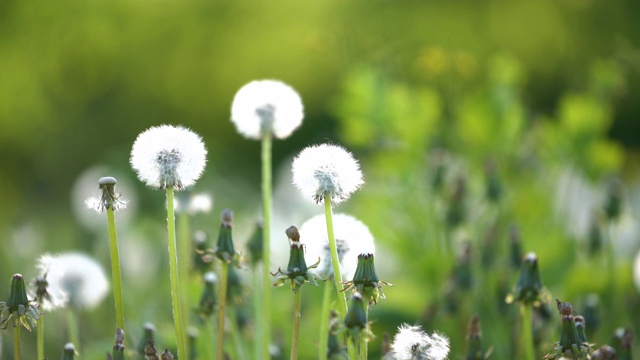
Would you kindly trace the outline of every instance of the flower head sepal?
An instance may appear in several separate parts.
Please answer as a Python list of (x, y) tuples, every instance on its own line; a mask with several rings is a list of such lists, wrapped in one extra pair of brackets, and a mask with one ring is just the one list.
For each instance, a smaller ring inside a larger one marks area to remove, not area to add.
[(0, 302), (0, 329), (6, 329), (11, 319), (13, 319), (13, 327), (23, 325), (27, 330), (31, 331), (32, 328), (35, 327), (40, 314), (37, 303), (28, 299), (26, 292), (26, 288), (22, 274), (16, 274), (12, 277), (8, 302)]
[(277, 287), (282, 286), (287, 280), (291, 280), (291, 287), (292, 291), (297, 292), (304, 283), (308, 282), (315, 286), (318, 286), (317, 280), (322, 280), (320, 277), (308, 270), (316, 268), (320, 264), (320, 259), (314, 264), (310, 266), (307, 266), (304, 254), (304, 245), (300, 243), (300, 235), (297, 226), (290, 226), (285, 232), (291, 241), (289, 262), (286, 271), (279, 268), (277, 272), (271, 274), (272, 276), (276, 276), (276, 281), (272, 286)]
[(525, 257), (522, 263), (519, 279), (513, 292), (507, 296), (506, 301), (507, 303), (511, 303), (517, 301), (527, 305), (532, 305), (538, 308), (547, 296), (547, 294), (543, 286), (538, 268), (538, 259), (536, 253), (530, 252)]
[(368, 303), (369, 305), (376, 304), (380, 298), (384, 299), (386, 298), (382, 290), (382, 285), (393, 286), (393, 284), (380, 280), (377, 275), (374, 263), (374, 255), (370, 253), (366, 253), (358, 255), (358, 261), (356, 270), (352, 280), (343, 283), (346, 287), (341, 291), (346, 291), (353, 289), (361, 294)]

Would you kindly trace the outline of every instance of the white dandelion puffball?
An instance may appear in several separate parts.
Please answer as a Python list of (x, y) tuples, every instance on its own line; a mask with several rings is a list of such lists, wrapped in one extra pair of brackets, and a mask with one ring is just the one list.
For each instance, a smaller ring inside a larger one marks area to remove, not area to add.
[(176, 190), (181, 190), (194, 184), (200, 177), (205, 167), (207, 150), (200, 136), (188, 129), (181, 126), (162, 125), (152, 127), (139, 134), (133, 145), (131, 153), (130, 163), (136, 172), (139, 179), (152, 188), (161, 189), (172, 187)]
[(66, 298), (66, 305), (76, 308), (83, 309), (91, 309), (97, 306), (107, 296), (109, 289), (109, 285), (102, 266), (94, 259), (86, 255), (79, 253), (64, 253), (62, 254), (42, 256), (38, 261), (38, 267), (42, 270), (46, 272), (46, 278), (48, 282), (48, 291), (52, 294), (65, 294)]
[(244, 85), (236, 94), (233, 101), (231, 111), (231, 120), (235, 125), (238, 132), (249, 139), (261, 139), (263, 135), (263, 130), (270, 129), (273, 136), (280, 139), (288, 137), (296, 129), (301, 125), (304, 116), (301, 98), (293, 88), (279, 81), (273, 80), (257, 80)]
[[(341, 275), (344, 281), (351, 280), (356, 270), (359, 255), (365, 253), (375, 254), (374, 238), (366, 225), (352, 216), (344, 214), (333, 214), (333, 224)], [(300, 240), (305, 246), (305, 260), (308, 265), (315, 264), (320, 257), (319, 267), (309, 270), (326, 279), (333, 276), (333, 270), (330, 250), (328, 239), (325, 214), (312, 217), (300, 226)]]
[(66, 307), (68, 300), (68, 295), (60, 286), (50, 286), (50, 279), (59, 276), (60, 269), (55, 266), (52, 266), (53, 258), (50, 254), (44, 254), (38, 258), (36, 267), (40, 272), (39, 278), (44, 279), (47, 283), (47, 295), (43, 299), (39, 299), (42, 303), (43, 311), (50, 312), (56, 309)]
[(433, 333), (431, 336), (426, 333), (418, 326), (410, 326), (406, 324), (402, 324), (398, 329), (398, 333), (394, 337), (391, 347), (394, 360), (446, 360), (449, 352), (449, 339), (437, 333)]
[(317, 203), (321, 202), (327, 193), (332, 204), (336, 205), (349, 198), (351, 194), (361, 187), (364, 182), (362, 173), (358, 162), (351, 153), (339, 146), (328, 144), (310, 146), (302, 150), (294, 159), (292, 165), (293, 182), (300, 191), (304, 197)]

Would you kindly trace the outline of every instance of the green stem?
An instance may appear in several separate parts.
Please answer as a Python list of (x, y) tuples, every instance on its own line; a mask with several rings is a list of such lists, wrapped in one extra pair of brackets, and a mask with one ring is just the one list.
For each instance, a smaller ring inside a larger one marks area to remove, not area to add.
[(230, 306), (229, 309), (230, 324), (230, 328), (233, 339), (234, 345), (235, 345), (236, 355), (235, 359), (242, 360), (247, 359), (244, 350), (244, 346), (238, 325), (237, 320), (237, 310), (234, 306)]
[(522, 317), (523, 315), (522, 324), (522, 334), (524, 343), (525, 355), (525, 360), (534, 360), (535, 356), (532, 328), (532, 315), (533, 309), (531, 305), (522, 304), (521, 307)]
[(347, 344), (347, 350), (349, 355), (349, 359), (359, 359), (355, 344), (355, 341), (351, 341), (353, 340), (349, 338), (348, 337), (346, 342)]
[(610, 289), (610, 298), (614, 300), (616, 287), (615, 278), (616, 280), (615, 271), (615, 252), (613, 244), (614, 239), (615, 225), (613, 221), (609, 220), (607, 224), (607, 235), (606, 244), (607, 260), (608, 282)]
[(290, 359), (293, 360), (298, 360), (298, 349), (299, 329), (301, 314), (301, 288), (299, 288), (297, 292), (294, 293), (294, 300), (293, 323), (293, 329), (291, 350), (291, 354)]
[[(360, 359), (365, 360), (369, 359), (368, 358), (368, 342), (365, 335), (361, 334), (359, 353), (360, 351)], [(368, 321), (368, 306), (369, 305), (365, 304), (365, 317)]]
[(345, 293), (341, 291), (342, 287), (342, 281), (337, 250), (337, 247), (333, 229), (332, 210), (330, 197), (328, 193), (325, 193), (324, 200), (325, 213), (327, 230), (331, 255), (335, 284), (339, 299), (340, 299), (342, 317), (346, 316), (348, 309), (346, 297)]
[[(190, 304), (187, 298), (188, 290), (188, 275), (191, 251), (190, 253), (190, 240), (189, 236), (190, 230), (189, 221), (189, 217), (185, 209), (178, 216), (178, 266), (179, 292), (181, 304)], [(184, 307), (181, 307), (182, 327), (182, 334), (188, 334), (189, 321), (188, 306)], [(189, 350), (189, 336), (184, 336), (185, 348)], [(184, 204), (183, 210), (187, 205), (188, 204)]]
[(14, 360), (20, 360), (21, 356), (20, 343), (20, 331), (21, 325), (17, 323), (17, 326), (14, 326)]
[(70, 307), (67, 311), (67, 316), (69, 341), (74, 345), (76, 352), (80, 353), (80, 340), (79, 342), (78, 320), (74, 309)]
[(271, 299), (271, 286), (268, 286), (271, 280), (270, 275), (270, 244), (271, 216), (272, 198), (271, 200), (272, 184), (271, 155), (271, 145), (272, 139), (271, 132), (265, 131), (262, 140), (261, 156), (262, 164), (262, 184), (263, 206), (263, 294), (262, 303), (263, 311), (261, 311), (263, 316), (262, 339), (262, 359), (266, 360), (270, 360), (269, 346), (271, 339), (271, 323), (270, 319)]
[(45, 359), (44, 352), (44, 318), (45, 314), (41, 313), (37, 322), (37, 352), (38, 360), (43, 360)]
[(262, 352), (263, 330), (262, 322), (264, 318), (263, 317), (263, 313), (262, 300), (260, 296), (261, 292), (262, 281), (257, 265), (253, 270), (253, 295), (254, 317), (255, 324), (254, 345), (254, 358), (258, 358), (260, 353)]
[(327, 358), (328, 335), (329, 329), (329, 322), (330, 302), (333, 285), (332, 281), (325, 281), (323, 295), (322, 306), (320, 316), (320, 326), (319, 341), (318, 348), (319, 346), (318, 357), (319, 360), (326, 360)]
[(107, 211), (108, 231), (109, 235), (110, 251), (113, 283), (115, 304), (116, 320), (117, 326), (123, 330), (125, 330), (124, 319), (123, 293), (122, 288), (121, 272), (119, 250), (114, 212), (113, 207), (109, 207)]
[(217, 360), (224, 360), (224, 329), (225, 317), (226, 295), (227, 291), (228, 271), (228, 263), (224, 261), (222, 263), (220, 279), (219, 295), (218, 322), (217, 345)]
[(204, 331), (205, 329), (204, 334), (203, 341), (206, 345), (205, 347), (206, 359), (214, 359), (215, 353), (214, 347), (215, 341), (214, 331), (215, 323), (213, 320), (213, 317), (208, 317), (203, 320)]
[(180, 290), (178, 272), (178, 268), (177, 247), (175, 225), (174, 202), (174, 191), (172, 187), (167, 187), (166, 191), (167, 197), (167, 211), (169, 254), (170, 277), (172, 301), (172, 309), (177, 343), (178, 359), (187, 359), (187, 350), (185, 345), (182, 318), (182, 314), (179, 290)]

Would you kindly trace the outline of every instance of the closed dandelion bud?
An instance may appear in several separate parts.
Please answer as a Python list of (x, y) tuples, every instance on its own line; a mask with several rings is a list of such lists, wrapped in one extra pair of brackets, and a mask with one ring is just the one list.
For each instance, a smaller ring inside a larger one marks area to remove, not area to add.
[(196, 343), (198, 336), (198, 332), (196, 328), (194, 327), (189, 327), (188, 331), (189, 343), (189, 358), (193, 360), (193, 359), (197, 359), (197, 348)]
[(522, 262), (522, 251), (520, 233), (518, 227), (514, 225), (510, 228), (509, 232), (510, 254), (510, 262), (511, 266), (515, 269), (520, 269)]
[(241, 304), (243, 300), (244, 290), (243, 286), (242, 281), (237, 271), (233, 267), (229, 267), (227, 275), (227, 296), (226, 298), (228, 302), (233, 303), (237, 305)]
[(611, 345), (616, 350), (617, 360), (632, 360), (632, 346), (633, 334), (631, 328), (620, 328), (616, 329), (612, 338)]
[(253, 233), (250, 238), (247, 244), (247, 247), (251, 256), (251, 262), (253, 266), (262, 260), (263, 252), (263, 227), (261, 222), (258, 222)]
[(453, 190), (448, 200), (448, 206), (446, 214), (446, 223), (449, 228), (454, 228), (461, 224), (466, 219), (466, 205), (467, 185), (466, 180), (463, 176), (458, 176), (455, 181)]
[(115, 360), (124, 360), (125, 358), (124, 352), (125, 348), (124, 341), (124, 332), (121, 328), (117, 328), (115, 338), (114, 344), (112, 352), (112, 359)]
[(604, 238), (601, 226), (595, 218), (591, 222), (589, 231), (588, 236), (588, 244), (589, 254), (592, 255), (598, 253), (602, 248), (604, 242)]
[(232, 264), (237, 267), (241, 267), (240, 260), (241, 255), (235, 249), (232, 236), (232, 232), (233, 212), (229, 209), (225, 209), (222, 213), (220, 231), (217, 244), (213, 251), (213, 254), (222, 261)]
[(593, 293), (587, 296), (585, 301), (584, 306), (582, 313), (586, 323), (590, 324), (586, 329), (586, 333), (592, 336), (594, 335), (600, 324), (600, 315), (599, 313), (600, 309), (600, 305), (599, 294)]
[(471, 288), (473, 284), (473, 274), (471, 266), (471, 245), (468, 241), (463, 244), (461, 253), (458, 257), (458, 261), (457, 261), (453, 270), (453, 276), (455, 280), (457, 286), (461, 289), (467, 290)]
[(317, 281), (321, 278), (307, 270), (318, 267), (319, 261), (315, 264), (310, 266), (306, 265), (304, 250), (304, 245), (300, 243), (300, 234), (296, 226), (290, 226), (285, 232), (291, 242), (290, 249), (290, 256), (286, 271), (279, 269), (276, 273), (272, 273), (273, 276), (277, 276), (277, 280), (272, 286), (282, 286), (286, 280), (290, 280), (292, 291), (297, 292), (304, 283), (308, 282), (318, 287)]
[(500, 200), (502, 193), (502, 185), (498, 174), (496, 165), (494, 160), (488, 160), (485, 165), (486, 187), (486, 195), (489, 201), (496, 203)]
[(468, 349), (466, 357), (466, 360), (482, 360), (487, 359), (490, 355), (491, 349), (485, 351), (482, 345), (481, 340), (482, 334), (479, 315), (474, 314), (468, 324), (468, 331), (467, 335), (468, 345)]
[(193, 232), (193, 246), (194, 250), (193, 255), (193, 269), (203, 274), (211, 270), (213, 257), (211, 253), (207, 252), (208, 244), (208, 237), (207, 233), (201, 230)]
[(153, 338), (149, 338), (145, 346), (144, 351), (145, 360), (160, 360), (156, 346)]
[(571, 304), (567, 302), (563, 302), (556, 300), (558, 312), (561, 316), (562, 325), (561, 332), (561, 336), (559, 341), (555, 343), (550, 353), (545, 356), (545, 359), (562, 359), (563, 357), (570, 356), (574, 359), (590, 359), (590, 349), (589, 344), (583, 343), (580, 340), (576, 326), (574, 316), (572, 315), (573, 311)]
[(618, 179), (612, 179), (609, 183), (607, 189), (607, 193), (604, 206), (604, 211), (607, 217), (610, 221), (614, 221), (619, 218), (621, 212), (623, 196), (622, 182)]
[(337, 313), (333, 309), (330, 313), (329, 324), (329, 333), (327, 347), (327, 358), (335, 360), (342, 359), (348, 359), (348, 353), (346, 348), (337, 335), (340, 327), (340, 319)]
[(145, 349), (147, 345), (149, 340), (153, 340), (154, 336), (155, 328), (153, 324), (149, 322), (148, 322), (144, 324), (144, 326), (143, 335), (138, 346), (137, 351), (140, 355), (145, 355)]
[(74, 360), (75, 354), (75, 348), (73, 344), (71, 343), (66, 343), (63, 349), (62, 356), (61, 360)]
[(588, 343), (588, 340), (586, 334), (586, 324), (585, 320), (583, 316), (575, 316), (574, 319), (579, 340), (582, 343)]
[(174, 360), (174, 355), (167, 349), (165, 349), (162, 353), (160, 359), (163, 360)]
[(383, 284), (386, 285), (393, 285), (379, 279), (374, 264), (374, 255), (369, 253), (358, 255), (358, 262), (355, 273), (352, 280), (343, 284), (347, 285), (343, 291), (347, 291), (352, 288), (361, 294), (364, 299), (369, 305), (373, 304), (377, 304), (379, 298), (385, 299), (385, 296), (381, 288)]
[(216, 275), (212, 272), (207, 272), (204, 276), (204, 288), (202, 294), (200, 298), (199, 306), (197, 310), (198, 313), (206, 317), (210, 316), (214, 313), (217, 302), (216, 293), (214, 287), (216, 280)]
[(27, 330), (31, 331), (31, 328), (35, 327), (40, 314), (37, 303), (28, 299), (26, 292), (26, 288), (22, 274), (16, 274), (12, 277), (9, 294), (9, 298), (7, 302), (0, 302), (0, 329), (6, 329), (10, 322), (14, 327), (23, 325)]
[(616, 352), (614, 348), (608, 345), (603, 345), (603, 346), (598, 349), (599, 350), (594, 351), (591, 357), (591, 360), (616, 360)]
[(523, 261), (519, 278), (514, 291), (508, 298), (507, 302), (517, 301), (529, 305), (538, 305), (541, 300), (541, 296), (543, 292), (543, 287), (538, 267), (538, 259), (535, 253), (531, 252), (526, 255)]
[(367, 313), (365, 307), (365, 302), (361, 294), (355, 291), (350, 298), (350, 304), (344, 323), (348, 336), (353, 339), (356, 344), (358, 343), (361, 335), (369, 336)]

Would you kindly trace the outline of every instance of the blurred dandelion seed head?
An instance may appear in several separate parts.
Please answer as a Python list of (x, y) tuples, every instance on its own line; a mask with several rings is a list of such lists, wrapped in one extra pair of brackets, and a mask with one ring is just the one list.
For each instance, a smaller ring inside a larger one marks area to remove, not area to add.
[(429, 335), (423, 331), (420, 326), (411, 326), (403, 323), (398, 329), (391, 346), (392, 350), (393, 358), (397, 360), (441, 360), (446, 359), (449, 352), (449, 339), (437, 333)]
[(188, 129), (181, 126), (162, 125), (152, 127), (139, 134), (133, 145), (129, 162), (136, 172), (139, 179), (151, 187), (157, 189), (165, 189), (172, 186), (175, 190), (181, 190), (194, 184), (200, 177), (205, 168), (207, 151), (200, 136)]
[(291, 133), (301, 125), (304, 116), (301, 98), (295, 90), (288, 85), (276, 80), (257, 80), (244, 85), (236, 94), (233, 101), (231, 111), (231, 120), (240, 134), (251, 139), (261, 139), (265, 130), (271, 132), (275, 137), (280, 139), (288, 137)]
[(109, 285), (102, 266), (94, 259), (86, 255), (79, 253), (64, 253), (55, 255), (44, 255), (39, 258), (37, 267), (42, 271), (46, 271), (49, 285), (49, 292), (58, 296), (66, 296), (65, 305), (81, 309), (90, 309), (96, 307), (106, 296), (109, 290)]
[(328, 144), (310, 146), (302, 150), (294, 159), (292, 165), (293, 183), (300, 191), (304, 198), (320, 203), (327, 193), (334, 206), (349, 198), (351, 194), (361, 187), (364, 182), (362, 173), (358, 162), (351, 153), (339, 146)]
[[(365, 253), (375, 254), (375, 246), (373, 236), (366, 225), (352, 216), (344, 214), (334, 214), (333, 222), (341, 274), (344, 279), (351, 279), (357, 267), (358, 255)], [(320, 262), (317, 268), (310, 270), (323, 278), (333, 277), (333, 271), (327, 233), (325, 216), (321, 214), (313, 217), (305, 222), (300, 228), (300, 240), (306, 246), (305, 259), (307, 263), (315, 263), (320, 257)]]

